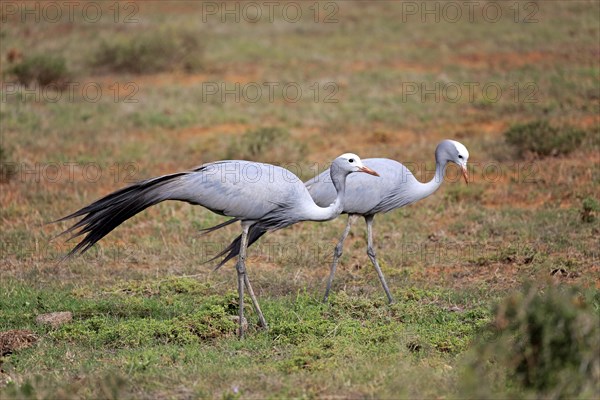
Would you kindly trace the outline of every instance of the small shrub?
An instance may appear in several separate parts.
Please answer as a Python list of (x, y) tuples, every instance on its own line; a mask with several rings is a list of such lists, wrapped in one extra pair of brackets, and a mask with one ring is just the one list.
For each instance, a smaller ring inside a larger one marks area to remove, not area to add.
[(226, 153), (226, 158), (266, 162), (277, 164), (284, 164), (297, 161), (303, 159), (306, 153), (306, 145), (293, 138), (287, 130), (275, 127), (265, 127), (245, 132), (241, 138), (231, 142), (227, 148)]
[(162, 30), (147, 34), (131, 36), (119, 35), (103, 41), (96, 52), (92, 62), (93, 66), (99, 69), (105, 69), (115, 72), (126, 72), (138, 74), (143, 73), (151, 73), (179, 69), (189, 72), (201, 69), (204, 51), (204, 46), (198, 34), (186, 31), (168, 30)]
[[(555, 398), (586, 398), (600, 390), (600, 318), (594, 310), (594, 305), (587, 302), (576, 288), (552, 286), (543, 289), (529, 284), (522, 292), (509, 296), (497, 307), (495, 320), (486, 333), (487, 341), (477, 348), (477, 356), (471, 370), (471, 376), (477, 380), (480, 388), (484, 379), (497, 383), (505, 379), (512, 383), (505, 386), (525, 391), (533, 391), (542, 397)], [(488, 398), (489, 394), (478, 393)], [(591, 302), (598, 302), (597, 298)]]
[(64, 57), (56, 55), (39, 54), (27, 57), (17, 64), (13, 66), (7, 71), (9, 75), (14, 76), (17, 82), (23, 85), (30, 86), (37, 84), (44, 87), (51, 85), (55, 85), (57, 89), (64, 89), (69, 79), (70, 73), (66, 65), (66, 61)]
[(583, 200), (582, 204), (582, 208), (580, 214), (582, 222), (590, 223), (595, 221), (596, 215), (594, 215), (600, 211), (600, 204), (595, 198), (588, 197)]
[(504, 133), (505, 139), (517, 152), (517, 156), (522, 157), (528, 153), (532, 153), (541, 157), (568, 154), (580, 146), (583, 140), (586, 135), (584, 131), (568, 126), (559, 127), (551, 126), (547, 121), (537, 121), (525, 124), (519, 124), (512, 127)]
[(16, 164), (10, 161), (9, 150), (4, 146), (0, 144), (0, 183), (6, 183), (10, 181), (17, 173), (17, 168)]

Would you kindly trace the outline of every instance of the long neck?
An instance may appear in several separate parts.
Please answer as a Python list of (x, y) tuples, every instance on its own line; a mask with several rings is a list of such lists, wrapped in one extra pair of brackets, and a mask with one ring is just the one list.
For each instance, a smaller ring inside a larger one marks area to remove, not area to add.
[(410, 199), (413, 201), (417, 201), (426, 197), (434, 193), (441, 185), (444, 179), (445, 172), (447, 163), (443, 162), (436, 156), (436, 168), (434, 177), (430, 181), (426, 183), (420, 183), (418, 189), (411, 192), (415, 199)]
[(305, 219), (313, 221), (325, 221), (333, 219), (340, 215), (342, 213), (344, 206), (346, 182), (347, 174), (335, 174), (332, 170), (331, 177), (332, 181), (337, 193), (335, 201), (327, 207), (320, 207), (312, 201), (305, 209)]

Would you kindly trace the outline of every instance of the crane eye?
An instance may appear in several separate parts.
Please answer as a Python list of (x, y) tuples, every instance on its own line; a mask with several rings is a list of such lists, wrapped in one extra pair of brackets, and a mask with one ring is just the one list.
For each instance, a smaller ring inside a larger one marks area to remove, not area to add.
[(354, 159), (352, 158), (348, 160), (350, 161), (348, 162), (353, 163), (354, 161)]
[(459, 159), (463, 159), (463, 156), (459, 154), (458, 157)]

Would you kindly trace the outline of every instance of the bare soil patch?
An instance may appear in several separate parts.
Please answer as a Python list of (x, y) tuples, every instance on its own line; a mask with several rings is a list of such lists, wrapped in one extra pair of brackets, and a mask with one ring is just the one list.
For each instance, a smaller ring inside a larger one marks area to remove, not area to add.
[(36, 323), (43, 325), (50, 325), (51, 327), (56, 328), (64, 324), (68, 323), (72, 321), (72, 312), (53, 312), (51, 313), (43, 314), (36, 316)]

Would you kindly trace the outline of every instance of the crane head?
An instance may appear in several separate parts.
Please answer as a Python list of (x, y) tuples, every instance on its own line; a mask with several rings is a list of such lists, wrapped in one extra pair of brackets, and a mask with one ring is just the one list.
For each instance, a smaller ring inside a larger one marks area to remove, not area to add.
[(469, 179), (467, 167), (467, 162), (469, 157), (469, 153), (466, 147), (458, 141), (450, 140), (443, 140), (438, 146), (436, 150), (436, 158), (440, 161), (450, 162), (454, 163), (460, 167), (464, 180), (468, 185)]
[(334, 169), (348, 173), (358, 172), (362, 172), (376, 176), (380, 176), (377, 172), (365, 166), (359, 156), (355, 154), (351, 153), (345, 153), (335, 159), (332, 164), (332, 170)]

